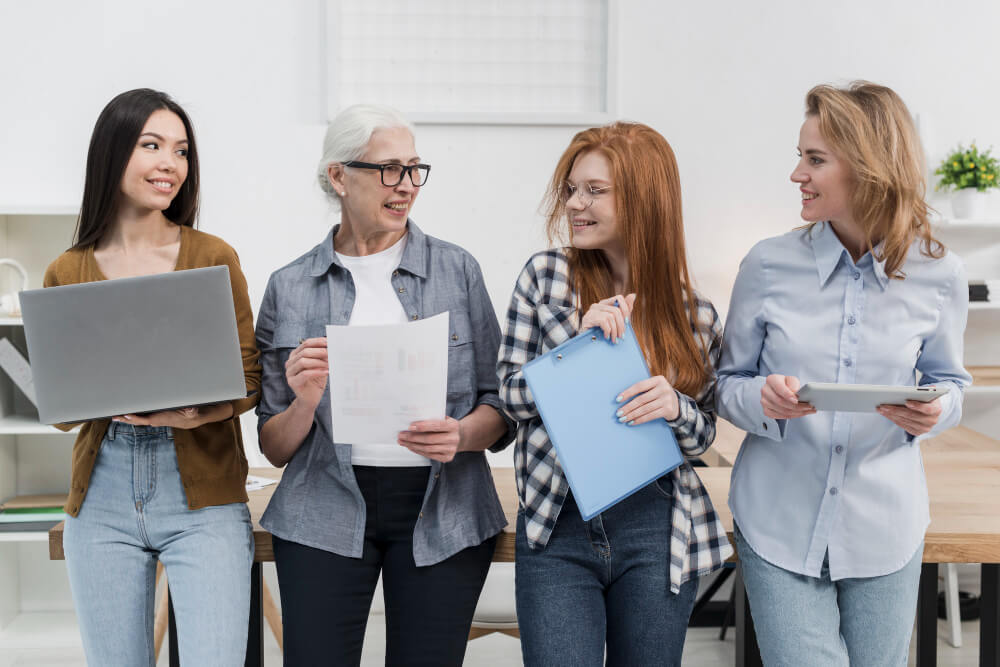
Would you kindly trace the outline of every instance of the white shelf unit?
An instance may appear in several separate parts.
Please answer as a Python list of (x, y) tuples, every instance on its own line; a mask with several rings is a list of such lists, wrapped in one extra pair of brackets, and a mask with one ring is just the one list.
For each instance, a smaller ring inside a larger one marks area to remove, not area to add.
[[(0, 656), (15, 656), (21, 651), (78, 650), (81, 646), (64, 562), (49, 560), (46, 531), (16, 531), (0, 533)], [(26, 494), (66, 493), (69, 487), (72, 443), (74, 436), (38, 422), (34, 406), (4, 374), (0, 373), (0, 501)], [(16, 259), (27, 268), (29, 289), (41, 287), (44, 272), (49, 263), (70, 245), (77, 215), (75, 207), (60, 205), (9, 205), (0, 205), (0, 256)], [(6, 337), (27, 357), (22, 320), (18, 317), (0, 313), (0, 337)], [(21, 285), (15, 272), (0, 265), (0, 294), (13, 292)]]
[[(1000, 440), (1000, 289), (994, 289), (988, 302), (970, 302), (965, 339), (965, 364), (974, 377), (974, 385), (966, 391), (963, 409), (963, 425)], [(1000, 279), (1000, 219), (967, 221), (951, 220), (939, 221), (935, 226), (935, 236), (963, 260), (969, 280), (983, 280), (993, 282), (994, 288)]]

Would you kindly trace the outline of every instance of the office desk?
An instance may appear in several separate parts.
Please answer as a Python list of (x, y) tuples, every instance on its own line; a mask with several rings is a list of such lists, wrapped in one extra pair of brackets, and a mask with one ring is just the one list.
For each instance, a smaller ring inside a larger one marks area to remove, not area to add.
[[(939, 563), (982, 563), (982, 609), (980, 623), (980, 666), (1000, 666), (1000, 510), (1000, 442), (974, 431), (959, 427), (925, 442), (921, 445), (930, 499), (931, 523), (926, 533), (918, 603), (916, 663), (921, 667), (936, 666), (937, 636), (937, 572)], [(727, 504), (731, 467), (697, 468), (727, 532), (732, 538), (732, 518)], [(744, 593), (737, 590), (737, 665), (760, 665)]]
[[(271, 485), (262, 489), (250, 492), (248, 505), (251, 516), (255, 546), (254, 562), (251, 573), (251, 608), (246, 665), (257, 667), (263, 664), (263, 584), (261, 563), (274, 561), (273, 547), (270, 533), (261, 527), (259, 521), (277, 485)], [(498, 538), (493, 560), (497, 562), (510, 562), (514, 561), (515, 539), (514, 529), (518, 503), (513, 468), (493, 468), (493, 476), (508, 524)], [(62, 539), (64, 527), (62, 522), (49, 531), (49, 552), (51, 560), (64, 560)], [(171, 667), (177, 666), (177, 643), (172, 604), (169, 608), (168, 640)], [(279, 480), (283, 470), (271, 468), (255, 468), (250, 470), (251, 475)]]
[[(1000, 511), (1000, 443), (968, 429), (956, 428), (922, 444), (930, 497), (932, 522), (926, 535), (918, 605), (917, 640), (917, 664), (921, 667), (931, 667), (936, 664), (937, 620), (937, 571), (939, 563), (982, 563), (982, 608), (980, 638), (980, 665), (1000, 665)], [(250, 493), (249, 506), (254, 527), (255, 555), (252, 577), (251, 613), (247, 665), (262, 665), (263, 643), (261, 562), (273, 561), (272, 537), (260, 527), (259, 521), (275, 486)], [(500, 562), (512, 562), (514, 557), (514, 529), (517, 507), (513, 468), (494, 468), (492, 472), (509, 526), (499, 535), (494, 560)], [(697, 468), (730, 537), (732, 533), (732, 518), (727, 505), (731, 466)], [(737, 590), (737, 665), (747, 667), (760, 664), (745, 594)], [(62, 523), (50, 530), (50, 558), (62, 560)], [(252, 469), (251, 474), (280, 479), (280, 469)], [(171, 656), (176, 655), (176, 637), (171, 623)], [(728, 442), (739, 442), (739, 434), (729, 431)]]

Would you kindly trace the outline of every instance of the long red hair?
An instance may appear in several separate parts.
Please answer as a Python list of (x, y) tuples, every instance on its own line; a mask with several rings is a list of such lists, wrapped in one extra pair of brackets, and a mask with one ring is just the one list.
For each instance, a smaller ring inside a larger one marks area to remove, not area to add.
[[(631, 319), (652, 373), (664, 375), (677, 390), (688, 395), (696, 395), (708, 379), (705, 361), (709, 340), (691, 318), (697, 316), (696, 300), (687, 268), (682, 216), (680, 183), (676, 160), (670, 145), (658, 132), (643, 124), (616, 122), (609, 125), (585, 130), (576, 134), (556, 166), (546, 198), (547, 220), (546, 227), (550, 243), (565, 242), (570, 229), (565, 208), (559, 197), (576, 159), (584, 153), (597, 152), (607, 159), (611, 171), (617, 223), (628, 261), (628, 291), (636, 293), (636, 304)], [(590, 305), (614, 294), (612, 273), (603, 250), (569, 248), (570, 281), (579, 300), (576, 305), (581, 315)], [(686, 312), (685, 301), (691, 304), (691, 316)]]

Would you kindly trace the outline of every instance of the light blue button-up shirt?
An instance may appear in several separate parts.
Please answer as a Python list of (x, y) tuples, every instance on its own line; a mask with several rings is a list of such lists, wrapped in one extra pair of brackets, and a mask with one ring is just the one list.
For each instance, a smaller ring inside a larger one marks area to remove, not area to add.
[(966, 275), (959, 259), (950, 253), (937, 260), (923, 255), (915, 242), (904, 263), (905, 280), (888, 279), (883, 265), (868, 253), (855, 263), (827, 222), (797, 230), (758, 243), (742, 262), (727, 316), (717, 392), (719, 415), (748, 432), (733, 468), (729, 505), (747, 544), (769, 562), (790, 571), (818, 578), (827, 551), (831, 579), (878, 576), (898, 571), (911, 559), (922, 540), (929, 521), (928, 497), (918, 439), (879, 414), (824, 412), (788, 421), (765, 417), (760, 400), (765, 379), (769, 374), (795, 375), (800, 381), (896, 385), (932, 384), (949, 387), (938, 423), (926, 438), (960, 422), (963, 389), (972, 382), (962, 363), (968, 299)]

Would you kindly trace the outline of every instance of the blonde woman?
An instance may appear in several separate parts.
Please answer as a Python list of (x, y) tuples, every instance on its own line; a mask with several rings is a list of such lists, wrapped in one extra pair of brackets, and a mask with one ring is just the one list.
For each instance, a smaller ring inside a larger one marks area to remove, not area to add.
[[(736, 526), (736, 542), (763, 660), (766, 665), (905, 665), (915, 611), (924, 535), (929, 519), (928, 498), (918, 441), (960, 422), (963, 390), (972, 380), (962, 366), (962, 343), (968, 305), (966, 279), (961, 262), (932, 237), (925, 203), (922, 157), (912, 120), (902, 100), (890, 88), (858, 81), (847, 88), (818, 85), (806, 95), (806, 117), (799, 136), (799, 162), (790, 178), (800, 187), (804, 227), (758, 243), (742, 262), (732, 295), (719, 371), (719, 414), (748, 432), (732, 474), (730, 501)], [(820, 412), (796, 400), (797, 389), (807, 382), (913, 385), (946, 386), (948, 394), (932, 402), (880, 407), (877, 414)]]

